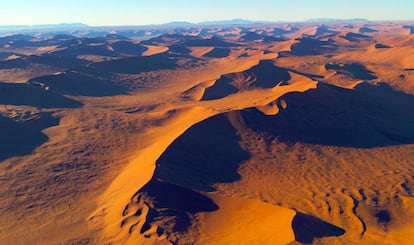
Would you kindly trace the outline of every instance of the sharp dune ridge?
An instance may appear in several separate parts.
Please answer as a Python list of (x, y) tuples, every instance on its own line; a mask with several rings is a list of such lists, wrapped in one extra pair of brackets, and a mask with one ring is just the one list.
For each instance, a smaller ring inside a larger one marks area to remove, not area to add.
[(143, 30), (135, 29), (77, 31), (0, 37), (0, 187), (0, 240), (6, 244), (409, 244), (413, 241), (414, 209), (414, 116), (414, 57), (412, 23), (352, 22), (354, 23), (304, 23), (215, 26), (190, 26)]

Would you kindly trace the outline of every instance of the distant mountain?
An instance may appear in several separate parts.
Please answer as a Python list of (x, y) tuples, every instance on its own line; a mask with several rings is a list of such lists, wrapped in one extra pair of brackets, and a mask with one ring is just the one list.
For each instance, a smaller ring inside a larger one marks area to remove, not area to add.
[(172, 22), (170, 22), (163, 24), (160, 25), (164, 26), (184, 26), (195, 25), (195, 23), (188, 22), (184, 21), (176, 21)]
[(267, 23), (263, 21), (254, 21), (242, 19), (233, 19), (231, 20), (223, 20), (211, 21), (207, 21), (196, 23), (199, 25), (241, 25), (250, 24)]
[(88, 25), (81, 23), (61, 23), (59, 24), (54, 24), (34, 25), (0, 25), (0, 30), (22, 30), (41, 29), (61, 29), (76, 28), (80, 28), (89, 27)]
[(242, 19), (233, 19), (231, 20), (222, 20), (210, 21), (206, 21), (195, 23), (183, 21), (170, 22), (163, 24), (160, 25), (162, 26), (183, 26), (202, 25), (239, 25), (254, 24), (267, 23), (269, 22), (261, 21), (254, 21)]
[(326, 18), (318, 18), (316, 19), (311, 19), (306, 21), (309, 22), (349, 22), (366, 22), (370, 21), (368, 19), (360, 18), (344, 19)]

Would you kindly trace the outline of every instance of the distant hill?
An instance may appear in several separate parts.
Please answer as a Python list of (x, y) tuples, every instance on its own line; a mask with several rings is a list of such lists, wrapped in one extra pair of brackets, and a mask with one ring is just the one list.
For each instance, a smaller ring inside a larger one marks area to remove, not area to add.
[(199, 25), (238, 25), (251, 24), (266, 23), (263, 21), (254, 21), (243, 19), (234, 19), (230, 20), (223, 20), (211, 21), (207, 21), (196, 23)]
[(316, 19), (310, 19), (306, 21), (309, 22), (349, 22), (366, 22), (370, 21), (368, 19), (360, 18), (344, 19), (326, 18), (318, 18)]
[(174, 22), (170, 22), (162, 24), (160, 25), (164, 26), (184, 26), (195, 25), (195, 23), (188, 22), (184, 21), (172, 21)]
[(265, 21), (254, 21), (243, 19), (233, 19), (231, 20), (222, 20), (210, 21), (206, 21), (195, 23), (183, 21), (178, 21), (170, 22), (163, 24), (159, 25), (162, 26), (182, 26), (201, 25), (241, 25), (252, 24), (269, 23)]
[(61, 23), (59, 24), (54, 24), (34, 25), (0, 25), (0, 30), (21, 30), (40, 29), (59, 29), (76, 28), (80, 28), (89, 27), (88, 25), (81, 23)]

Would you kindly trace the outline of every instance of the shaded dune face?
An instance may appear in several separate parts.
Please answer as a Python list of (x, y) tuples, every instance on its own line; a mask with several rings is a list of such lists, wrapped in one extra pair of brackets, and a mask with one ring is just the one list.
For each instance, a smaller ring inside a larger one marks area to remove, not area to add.
[(292, 93), (281, 97), (289, 104), (287, 109), (272, 117), (264, 118), (259, 111), (251, 110), (246, 110), (243, 114), (246, 123), (255, 130), (263, 132), (284, 142), (292, 144), (296, 142), (321, 145), (366, 148), (414, 143), (414, 115), (406, 112), (414, 110), (414, 96), (395, 91), (385, 84), (375, 86), (367, 83), (360, 84), (353, 90), (341, 88), (330, 85), (319, 83), (317, 89), (308, 91), (301, 94)]
[(356, 33), (350, 32), (341, 37), (351, 42), (356, 42), (365, 40), (369, 40), (373, 38), (372, 37), (367, 35)]
[(60, 119), (52, 117), (50, 113), (41, 113), (37, 119), (26, 121), (15, 121), (8, 118), (0, 115), (0, 162), (10, 157), (23, 155), (31, 153), (34, 149), (47, 141), (48, 137), (43, 133), (41, 131), (46, 128), (58, 125)]
[(157, 162), (157, 169), (154, 175), (154, 178), (183, 186), (187, 188), (191, 188), (203, 191), (214, 191), (213, 184), (218, 183), (237, 181), (240, 177), (237, 172), (239, 164), (249, 158), (248, 153), (242, 149), (238, 143), (240, 139), (235, 128), (231, 124), (224, 113), (195, 125), (189, 129), (180, 137), (172, 143), (160, 157)]
[(45, 90), (45, 89), (40, 87), (40, 85), (36, 86), (32, 84), (22, 84), (4, 83), (0, 83), (0, 104), (7, 105), (24, 105), (43, 108), (76, 108), (82, 106), (81, 103), (63, 96), (59, 94)]
[(321, 40), (314, 38), (307, 37), (297, 39), (298, 42), (293, 44), (291, 48), (291, 53), (295, 55), (315, 55), (329, 53), (335, 51), (337, 47), (337, 44), (333, 41), (330, 40), (326, 41)]
[(366, 69), (366, 67), (361, 64), (357, 63), (353, 63), (349, 64), (326, 64), (325, 67), (326, 70), (334, 70), (338, 74), (344, 75), (350, 77), (351, 79), (362, 80), (372, 80), (377, 79), (377, 78), (374, 73)]
[(231, 50), (227, 48), (214, 48), (214, 49), (207, 53), (203, 55), (204, 57), (213, 58), (223, 58), (229, 56)]
[(149, 49), (141, 45), (132, 43), (128, 41), (119, 41), (112, 44), (111, 45), (111, 46), (115, 52), (117, 52), (123, 54), (140, 55), (147, 50)]
[(307, 244), (313, 242), (315, 238), (319, 238), (335, 236), (340, 236), (345, 234), (345, 230), (341, 228), (334, 225), (328, 223), (312, 216), (302, 213), (298, 212), (295, 216), (292, 221), (292, 228), (295, 234), (295, 240), (299, 242)]
[(38, 84), (49, 87), (50, 90), (54, 92), (67, 95), (84, 96), (106, 96), (113, 95), (126, 94), (126, 89), (122, 87), (115, 85), (111, 80), (111, 76), (108, 74), (100, 74), (100, 76), (93, 75), (92, 71), (89, 69), (81, 69), (79, 70), (73, 70), (63, 73), (56, 75), (52, 75), (37, 77), (29, 80), (28, 83), (31, 84)]
[(189, 232), (189, 230), (194, 224), (195, 215), (201, 212), (211, 212), (220, 208), (210, 198), (194, 190), (185, 188), (171, 183), (155, 179), (154, 178), (132, 197), (130, 202), (125, 208), (123, 212), (124, 219), (121, 224), (121, 228), (125, 227), (132, 236), (141, 235), (145, 238), (157, 238), (164, 237), (169, 241), (175, 244), (181, 244), (179, 234), (184, 234)]
[(223, 98), (231, 94), (238, 93), (236, 92), (258, 88), (271, 88), (275, 86), (279, 83), (283, 81), (288, 81), (290, 78), (290, 76), (287, 69), (275, 66), (272, 61), (261, 61), (259, 64), (243, 72), (233, 73), (224, 75), (220, 77), (213, 86), (207, 88), (201, 100), (210, 100)]

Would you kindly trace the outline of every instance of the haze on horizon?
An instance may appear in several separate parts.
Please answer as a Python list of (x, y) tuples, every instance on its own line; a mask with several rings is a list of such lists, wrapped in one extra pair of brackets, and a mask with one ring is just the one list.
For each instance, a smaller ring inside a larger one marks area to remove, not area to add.
[(173, 2), (164, 0), (141, 1), (125, 0), (108, 0), (104, 2), (96, 0), (85, 1), (81, 0), (64, 1), (60, 0), (41, 0), (35, 1), (16, 0), (2, 2), (2, 7), (0, 11), (0, 25), (32, 25), (66, 23), (83, 23), (95, 26), (114, 25), (136, 25), (159, 24), (175, 21), (181, 21), (198, 22), (240, 18), (252, 20), (269, 21), (304, 21), (317, 18), (334, 18), (339, 19), (362, 18), (373, 20), (413, 20), (414, 6), (414, 1), (409, 0), (379, 1), (374, 0), (360, 1), (356, 0), (340, 1), (314, 0), (316, 1), (300, 0), (283, 1), (279, 0), (259, 0), (254, 2), (245, 0), (231, 0), (223, 1), (217, 0), (203, 1), (177, 0)]

